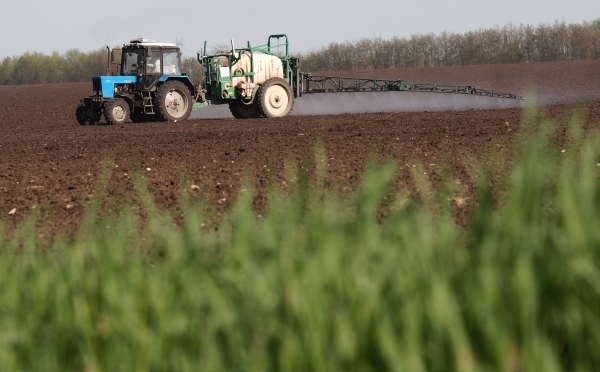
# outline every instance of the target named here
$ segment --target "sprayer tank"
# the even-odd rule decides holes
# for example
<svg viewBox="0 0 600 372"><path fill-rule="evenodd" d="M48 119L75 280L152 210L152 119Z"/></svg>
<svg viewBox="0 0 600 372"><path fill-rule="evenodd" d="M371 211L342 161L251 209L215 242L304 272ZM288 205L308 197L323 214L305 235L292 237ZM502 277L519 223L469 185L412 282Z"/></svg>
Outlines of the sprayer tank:
<svg viewBox="0 0 600 372"><path fill-rule="evenodd" d="M259 53L253 53L252 55L248 52L242 52L240 58L232 67L232 72L236 73L252 71L252 59L254 63L254 79L250 76L233 78L233 85L236 86L240 83L252 83L259 84L264 82L269 79L277 77L279 78L283 78L283 67L281 59L279 57L271 55Z"/></svg>

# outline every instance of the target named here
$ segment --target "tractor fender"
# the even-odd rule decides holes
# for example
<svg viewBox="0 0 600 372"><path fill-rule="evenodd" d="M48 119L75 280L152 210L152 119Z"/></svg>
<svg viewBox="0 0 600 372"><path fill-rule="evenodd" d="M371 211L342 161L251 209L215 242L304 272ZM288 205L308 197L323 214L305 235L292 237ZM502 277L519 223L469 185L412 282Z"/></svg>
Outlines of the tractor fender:
<svg viewBox="0 0 600 372"><path fill-rule="evenodd" d="M184 75L163 75L158 80L161 85L169 81L179 81L183 83L189 90L192 95L196 94L195 93L195 89L194 85L192 81L188 76Z"/></svg>
<svg viewBox="0 0 600 372"><path fill-rule="evenodd" d="M120 98L126 101L129 106L130 110L133 111L134 107L134 101L132 97L125 95L120 95L115 98Z"/></svg>

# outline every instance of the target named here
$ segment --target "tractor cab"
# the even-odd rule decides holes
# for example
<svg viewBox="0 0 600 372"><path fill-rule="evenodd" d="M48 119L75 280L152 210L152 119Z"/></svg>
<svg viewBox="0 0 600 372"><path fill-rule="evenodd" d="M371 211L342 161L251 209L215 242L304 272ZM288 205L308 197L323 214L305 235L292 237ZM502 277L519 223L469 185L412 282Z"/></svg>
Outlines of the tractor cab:
<svg viewBox="0 0 600 372"><path fill-rule="evenodd" d="M181 75L181 54L179 49L175 44L165 43L158 43L154 40L141 38L132 40L123 46L120 73L121 76L137 76L138 91L152 90L160 79L164 76L177 76Z"/></svg>

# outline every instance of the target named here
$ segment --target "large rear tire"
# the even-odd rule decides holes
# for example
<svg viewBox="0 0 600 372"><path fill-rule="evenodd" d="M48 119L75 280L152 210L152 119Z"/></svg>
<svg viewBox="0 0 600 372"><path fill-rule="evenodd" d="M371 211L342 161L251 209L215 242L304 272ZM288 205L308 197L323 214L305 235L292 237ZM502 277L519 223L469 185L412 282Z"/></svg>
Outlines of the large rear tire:
<svg viewBox="0 0 600 372"><path fill-rule="evenodd" d="M123 99L119 98L115 98L110 100L105 104L104 113L105 119L108 124L112 125L123 124L127 122L130 118L130 111L129 104Z"/></svg>
<svg viewBox="0 0 600 372"><path fill-rule="evenodd" d="M293 108L294 98L291 86L283 78L273 78L266 81L260 88L258 92L258 101L260 110L265 116L270 118L277 117L283 117L289 115Z"/></svg>
<svg viewBox="0 0 600 372"><path fill-rule="evenodd" d="M156 103L159 114L164 121L172 121L170 122L182 121L188 118L191 112L192 106L192 98L189 89L182 83L178 81L169 81L159 87L156 94Z"/></svg>
<svg viewBox="0 0 600 372"><path fill-rule="evenodd" d="M246 105L239 101L237 102L229 104L229 108L234 118L239 119L258 118L262 116L263 114L259 106L257 101L255 101L250 105Z"/></svg>

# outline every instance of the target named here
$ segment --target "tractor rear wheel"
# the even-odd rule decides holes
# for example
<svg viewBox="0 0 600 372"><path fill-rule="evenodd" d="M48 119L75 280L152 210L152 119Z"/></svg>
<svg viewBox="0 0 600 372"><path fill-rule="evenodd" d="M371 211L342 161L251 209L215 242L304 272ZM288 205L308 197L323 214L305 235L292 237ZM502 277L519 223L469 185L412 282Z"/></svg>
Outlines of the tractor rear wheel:
<svg viewBox="0 0 600 372"><path fill-rule="evenodd" d="M130 116L130 111L129 104L124 100L120 98L116 98L108 101L105 106L104 111L104 115L107 123L112 125L123 124L129 120Z"/></svg>
<svg viewBox="0 0 600 372"><path fill-rule="evenodd" d="M229 108L234 118L239 119L258 118L263 115L258 104L255 100L251 105L245 105L244 103L237 101L239 102L231 103L229 104Z"/></svg>
<svg viewBox="0 0 600 372"><path fill-rule="evenodd" d="M156 103L159 115L161 116L164 121L170 121L174 122L184 120L188 118L191 112L192 106L192 98L189 89L182 83L178 81L169 81L159 87L156 94Z"/></svg>
<svg viewBox="0 0 600 372"><path fill-rule="evenodd" d="M293 108L294 98L291 86L283 78L273 78L266 81L260 88L258 92L258 101L261 112L267 117L283 117L289 115Z"/></svg>

